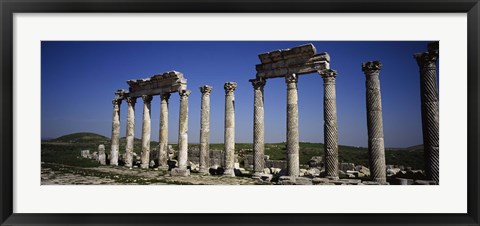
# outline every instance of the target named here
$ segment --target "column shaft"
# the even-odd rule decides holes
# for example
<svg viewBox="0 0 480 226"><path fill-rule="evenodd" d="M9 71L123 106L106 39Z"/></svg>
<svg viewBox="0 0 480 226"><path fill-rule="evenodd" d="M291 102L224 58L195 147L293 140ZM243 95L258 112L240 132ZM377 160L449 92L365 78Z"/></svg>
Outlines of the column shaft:
<svg viewBox="0 0 480 226"><path fill-rule="evenodd" d="M128 108L127 113L127 118L126 139L126 147L125 162L125 166L128 167L132 167L133 163L134 138L134 120L135 116L134 115L135 109L136 97L127 97Z"/></svg>
<svg viewBox="0 0 480 226"><path fill-rule="evenodd" d="M158 160L159 164L159 168L166 169L168 169L168 162L167 164L168 158L168 106L168 102L170 95L170 93L165 93L161 95L160 94L161 100L161 106L160 121L159 142L159 149L158 147L159 155Z"/></svg>
<svg viewBox="0 0 480 226"><path fill-rule="evenodd" d="M424 147L425 169L427 179L433 180L439 183L439 110L438 95L436 75L436 63L438 56L438 42L430 44L429 51L425 53L415 54L417 62L420 68L421 86L421 98L422 124Z"/></svg>
<svg viewBox="0 0 480 226"><path fill-rule="evenodd" d="M225 156L225 170L224 175L235 176L234 168L235 158L235 127L234 104L234 91L237 85L235 82L228 82L224 84L225 94L225 127L224 134Z"/></svg>
<svg viewBox="0 0 480 226"><path fill-rule="evenodd" d="M149 167L150 155L150 147L151 125L151 104L152 96L147 95L143 95L142 98L144 103L143 108L143 114L142 135L142 142L141 163L141 168L147 168Z"/></svg>
<svg viewBox="0 0 480 226"><path fill-rule="evenodd" d="M298 119L298 101L297 86L298 78L296 74L291 74L286 77L287 89L287 152L287 171L289 176L295 177L299 176L299 142Z"/></svg>
<svg viewBox="0 0 480 226"><path fill-rule="evenodd" d="M380 183L386 183L386 168L385 155L384 140L383 125L382 110L380 86L379 73L383 64L377 61L362 63L362 69L366 76L366 98L367 118L368 140L368 147L371 179Z"/></svg>
<svg viewBox="0 0 480 226"><path fill-rule="evenodd" d="M263 94L264 87L266 83L266 80L258 78L251 80L254 90L254 119L253 142L253 155L254 173L253 177L259 177L263 172L265 166L264 153L264 98Z"/></svg>
<svg viewBox="0 0 480 226"><path fill-rule="evenodd" d="M180 170L186 170L187 168L188 154L188 96L190 95L190 91L188 90L183 90L179 92L180 96L180 103L179 126L179 130L178 143L179 147L178 158L178 165Z"/></svg>
<svg viewBox="0 0 480 226"><path fill-rule="evenodd" d="M112 102L114 107L113 112L112 127L111 146L110 161L110 165L118 165L119 148L120 128L120 111L121 99L114 99Z"/></svg>
<svg viewBox="0 0 480 226"><path fill-rule="evenodd" d="M336 96L336 71L332 70L326 70L321 72L324 82L324 152L325 174L327 178L337 179L339 178L338 171L338 136L337 119Z"/></svg>
<svg viewBox="0 0 480 226"><path fill-rule="evenodd" d="M207 85L199 88L202 93L201 108L201 119L200 138L200 142L199 165L199 171L202 173L208 173L210 165L209 152L209 146L210 124L210 94L212 90L212 87Z"/></svg>

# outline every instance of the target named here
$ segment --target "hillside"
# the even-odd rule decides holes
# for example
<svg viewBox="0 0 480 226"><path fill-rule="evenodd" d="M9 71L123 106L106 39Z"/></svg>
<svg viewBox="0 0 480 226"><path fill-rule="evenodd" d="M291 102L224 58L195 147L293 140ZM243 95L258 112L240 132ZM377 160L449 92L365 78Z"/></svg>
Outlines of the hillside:
<svg viewBox="0 0 480 226"><path fill-rule="evenodd" d="M105 142L110 140L110 138L94 133L88 132L87 132L83 132L79 133L75 133L62 136L52 140L49 141L52 142L57 142L76 143L96 143L94 142L100 143Z"/></svg>

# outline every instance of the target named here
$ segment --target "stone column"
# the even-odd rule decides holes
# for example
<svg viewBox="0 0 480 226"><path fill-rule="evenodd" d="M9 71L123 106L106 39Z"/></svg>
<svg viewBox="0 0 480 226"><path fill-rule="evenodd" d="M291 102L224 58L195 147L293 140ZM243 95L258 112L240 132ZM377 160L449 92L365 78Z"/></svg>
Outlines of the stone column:
<svg viewBox="0 0 480 226"><path fill-rule="evenodd" d="M438 94L436 76L436 63L438 56L438 42L429 43L429 48L428 52L422 53L418 53L414 55L418 64L420 69L421 85L421 100L422 122L424 148L425 168L427 179L433 180L439 183L439 111Z"/></svg>
<svg viewBox="0 0 480 226"><path fill-rule="evenodd" d="M367 117L368 139L368 147L371 179L382 184L386 183L386 167L385 158L384 137L383 128L382 109L380 85L379 75L382 65L379 61L373 61L369 62L362 63L362 70L365 74L366 78L366 97Z"/></svg>
<svg viewBox="0 0 480 226"><path fill-rule="evenodd" d="M254 90L254 120L253 143L253 156L254 172L253 177L259 177L263 173L265 160L264 159L264 98L263 94L265 83L266 85L266 80L262 78L259 78L250 80L253 86Z"/></svg>
<svg viewBox="0 0 480 226"><path fill-rule="evenodd" d="M159 149L158 147L159 154L158 164L159 162L159 168L164 169L168 169L168 162L167 164L168 158L168 106L168 102L171 95L170 93L164 93L160 95L161 101L160 127L159 134Z"/></svg>
<svg viewBox="0 0 480 226"><path fill-rule="evenodd" d="M106 159L105 150L105 146L102 144L101 143L98 147L98 160L101 165L106 165Z"/></svg>
<svg viewBox="0 0 480 226"><path fill-rule="evenodd" d="M112 102L114 108L113 111L112 130L111 143L110 164L110 165L114 165L117 166L118 164L119 148L120 128L120 107L122 99L114 99Z"/></svg>
<svg viewBox="0 0 480 226"><path fill-rule="evenodd" d="M126 147L125 162L125 166L128 167L132 167L133 163L134 138L134 121L135 117L134 115L135 109L136 97L127 97L126 100L128 104L127 117L126 139Z"/></svg>
<svg viewBox="0 0 480 226"><path fill-rule="evenodd" d="M152 96L148 95L143 95L142 98L144 103L143 108L143 114L142 135L142 142L141 163L141 168L145 168L144 169L149 167L150 144L151 128L151 104Z"/></svg>
<svg viewBox="0 0 480 226"><path fill-rule="evenodd" d="M209 159L209 146L210 124L210 94L212 90L211 86L206 85L199 88L202 94L201 105L201 117L200 140L200 144L199 167L199 171L205 174L209 173L210 160Z"/></svg>
<svg viewBox="0 0 480 226"><path fill-rule="evenodd" d="M337 120L336 97L336 83L335 83L337 72L333 70L328 69L320 72L324 82L324 151L325 173L327 178L334 179L339 179L338 170L339 170L338 163L338 135Z"/></svg>
<svg viewBox="0 0 480 226"><path fill-rule="evenodd" d="M234 104L234 91L237 87L237 83L233 82L228 82L224 84L225 94L225 129L224 134L225 156L225 168L224 175L235 176L234 167L235 159L235 153L234 155L235 147L235 127Z"/></svg>
<svg viewBox="0 0 480 226"><path fill-rule="evenodd" d="M287 85L287 168L288 176L296 177L299 176L299 142L298 119L298 99L297 88L298 78L296 74L291 74L284 77Z"/></svg>
<svg viewBox="0 0 480 226"><path fill-rule="evenodd" d="M187 168L188 154L188 98L191 92L190 90L181 90L180 92L179 90L180 100L180 104L179 127L178 146L179 151L178 152L178 165L180 170L186 170Z"/></svg>

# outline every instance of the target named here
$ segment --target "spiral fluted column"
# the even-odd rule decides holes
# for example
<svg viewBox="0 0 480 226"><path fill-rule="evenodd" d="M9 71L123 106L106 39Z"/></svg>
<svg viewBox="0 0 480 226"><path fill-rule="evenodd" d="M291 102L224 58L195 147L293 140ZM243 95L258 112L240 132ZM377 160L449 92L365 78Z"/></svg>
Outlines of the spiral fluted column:
<svg viewBox="0 0 480 226"><path fill-rule="evenodd" d="M335 179L339 179L338 172L339 169L338 164L338 136L337 119L336 96L336 82L337 71L328 69L320 72L324 82L324 151L325 173L327 178Z"/></svg>
<svg viewBox="0 0 480 226"><path fill-rule="evenodd" d="M380 183L386 183L386 171L385 154L384 139L383 126L382 109L380 85L379 75L382 65L379 61L370 61L362 64L362 70L365 74L366 78L366 98L367 118L368 140L368 147L370 170L371 179Z"/></svg>
<svg viewBox="0 0 480 226"><path fill-rule="evenodd" d="M439 184L439 107L436 74L436 63L438 56L438 42L434 42L429 44L429 51L424 53L418 53L414 55L418 64L420 69L421 91L421 99L422 123L424 147L425 169L427 178L435 181Z"/></svg>
<svg viewBox="0 0 480 226"><path fill-rule="evenodd" d="M253 177L259 177L263 173L265 160L264 159L264 87L266 83L266 80L262 78L258 78L250 80L254 89L254 120L253 143L253 156L254 172Z"/></svg>

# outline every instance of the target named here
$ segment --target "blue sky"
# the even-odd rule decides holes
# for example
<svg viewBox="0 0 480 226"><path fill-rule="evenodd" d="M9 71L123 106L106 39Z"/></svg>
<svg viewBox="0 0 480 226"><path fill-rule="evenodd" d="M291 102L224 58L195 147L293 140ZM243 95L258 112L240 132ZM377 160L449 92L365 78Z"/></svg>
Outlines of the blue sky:
<svg viewBox="0 0 480 226"><path fill-rule="evenodd" d="M199 143L201 93L198 88L203 85L213 85L211 97L211 143L222 143L224 128L224 96L223 83L234 80L238 85L235 92L236 142L251 143L253 139L253 89L248 80L255 77L255 65L260 63L258 54L275 50L289 48L308 43L314 44L318 52L328 52L331 57L330 67L337 71L337 103L339 144L366 147L368 143L366 117L365 88L365 76L361 70L362 62L377 60L382 62L383 68L380 74L383 111L385 146L390 147L406 147L422 143L420 99L420 85L419 70L412 53L427 51L427 41L402 41L396 42L314 41L160 41L156 42L132 41L43 41L41 55L41 126L42 138L53 138L76 132L94 132L110 138L114 91L118 89L129 89L126 80L143 78L173 70L182 72L187 79L188 89L192 90L189 100L189 143ZM323 142L323 81L318 74L300 75L298 84L300 141ZM265 89L265 138L267 143L284 141L286 136L286 86L283 78L268 79ZM169 112L169 143L177 143L178 131L179 97L176 93L170 97ZM154 96L152 103L152 140L158 141L160 106L159 96ZM141 138L142 116L142 99L138 98L135 110L135 137ZM125 136L127 103L121 104L121 137Z"/></svg>

